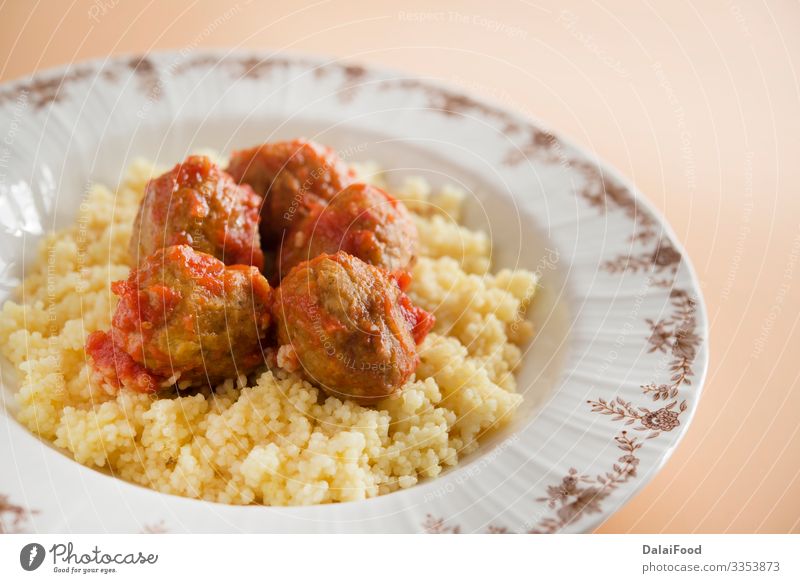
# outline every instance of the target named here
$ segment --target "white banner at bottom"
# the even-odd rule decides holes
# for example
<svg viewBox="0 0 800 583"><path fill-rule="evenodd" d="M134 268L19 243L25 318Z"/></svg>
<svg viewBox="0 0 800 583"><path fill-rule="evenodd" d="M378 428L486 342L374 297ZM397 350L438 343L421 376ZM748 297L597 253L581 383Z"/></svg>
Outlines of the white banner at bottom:
<svg viewBox="0 0 800 583"><path fill-rule="evenodd" d="M796 535L577 535L546 536L520 535L179 535L24 535L0 535L0 581L141 581L204 582L220 578L223 583L258 580L265 581L385 582L402 581L556 581L637 581L677 579L691 581L800 581L800 538Z"/></svg>

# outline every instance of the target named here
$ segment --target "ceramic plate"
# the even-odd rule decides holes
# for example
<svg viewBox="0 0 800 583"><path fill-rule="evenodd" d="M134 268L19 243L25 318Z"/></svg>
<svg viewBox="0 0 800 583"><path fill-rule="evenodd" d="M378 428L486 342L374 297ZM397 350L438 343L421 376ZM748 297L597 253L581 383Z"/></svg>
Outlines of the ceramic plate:
<svg viewBox="0 0 800 583"><path fill-rule="evenodd" d="M417 77L316 58L264 53L215 51L124 57L71 65L0 86L0 276L2 299L18 284L42 234L71 223L89 182L117 185L129 163L140 155L170 165L195 149L210 146L224 152L264 141L304 136L336 147L348 160L375 160L388 170L389 179L420 174L435 185L455 182L468 192L466 223L491 235L494 268L522 266L539 274L543 288L530 315L539 331L527 350L517 378L525 401L514 420L453 469L435 480L367 501L308 507L234 507L161 494L86 468L25 430L15 419L15 380L4 361L0 428L0 529L23 532L585 532L594 529L655 475L685 433L697 407L708 359L706 313L692 268L670 228L634 188L606 165L533 121L452 88Z"/></svg>

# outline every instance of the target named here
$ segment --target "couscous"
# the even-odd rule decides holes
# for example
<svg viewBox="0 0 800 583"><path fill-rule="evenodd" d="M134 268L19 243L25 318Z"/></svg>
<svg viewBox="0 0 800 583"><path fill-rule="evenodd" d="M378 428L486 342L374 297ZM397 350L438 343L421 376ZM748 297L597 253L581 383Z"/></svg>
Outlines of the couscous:
<svg viewBox="0 0 800 583"><path fill-rule="evenodd" d="M524 270L502 270L491 274L490 242L486 235L459 225L462 192L450 186L434 192L424 180L411 178L389 190L409 208L420 241L407 294L416 305L435 315L435 327L418 347L419 365L398 393L369 406L330 396L277 362L248 376L228 378L213 388L153 394L111 388L92 374L85 348L90 333L108 328L117 302L110 283L128 278L132 262L130 242L135 218L148 180L158 172L148 161L135 162L117 191L95 185L81 206L74 226L47 236L35 261L26 266L25 278L14 300L6 302L0 315L3 354L18 370L18 419L32 431L49 440L83 464L104 469L118 477L163 492L230 504L298 505L358 500L413 486L421 479L433 478L477 448L481 437L509 420L521 401L513 374L521 355L520 347L533 335L531 325L519 323L534 296L537 284L534 274ZM385 188L373 166L363 165L352 170Z"/></svg>

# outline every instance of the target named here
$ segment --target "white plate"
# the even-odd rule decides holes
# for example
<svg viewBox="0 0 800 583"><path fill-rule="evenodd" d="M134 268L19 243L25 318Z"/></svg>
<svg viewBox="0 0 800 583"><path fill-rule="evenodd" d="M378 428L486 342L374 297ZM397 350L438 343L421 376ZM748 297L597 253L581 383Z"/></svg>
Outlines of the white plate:
<svg viewBox="0 0 800 583"><path fill-rule="evenodd" d="M3 300L17 283L43 232L70 224L89 181L115 185L132 159L142 155L169 165L201 146L226 151L264 141L303 135L338 148L348 160L377 160L395 177L421 173L436 185L454 181L468 190L467 224L491 233L495 268L519 266L539 272L544 288L532 316L540 330L527 352L517 380L526 400L514 422L447 474L403 491L361 502L295 508L226 506L161 494L83 467L22 428L14 418L14 380L3 362L3 411L0 418L0 526L7 531L66 532L132 532L158 530L177 532L401 532L591 531L655 475L684 434L697 406L708 360L706 313L692 268L667 224L628 183L594 158L532 122L502 108L424 79L314 58L259 53L214 51L125 57L72 65L0 87L0 266Z"/></svg>

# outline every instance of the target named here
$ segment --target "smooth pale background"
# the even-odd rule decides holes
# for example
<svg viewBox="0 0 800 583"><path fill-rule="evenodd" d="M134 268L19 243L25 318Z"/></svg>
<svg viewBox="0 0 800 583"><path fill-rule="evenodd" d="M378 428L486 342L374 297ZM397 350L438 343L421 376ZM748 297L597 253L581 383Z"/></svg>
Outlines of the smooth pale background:
<svg viewBox="0 0 800 583"><path fill-rule="evenodd" d="M690 431L661 473L631 502L602 526L600 532L800 532L800 438L798 434L800 338L797 328L800 296L800 89L796 65L800 58L800 5L796 2L562 2L427 2L406 1L234 2L34 1L18 0L0 3L0 80L9 80L43 68L93 57L166 48L237 46L312 52L436 77L533 116L600 155L633 180L668 219L687 248L700 277L710 314L712 363L703 399Z"/></svg>

